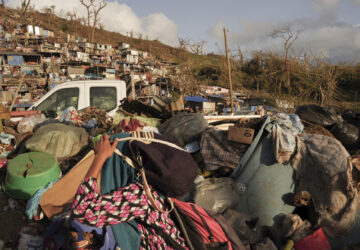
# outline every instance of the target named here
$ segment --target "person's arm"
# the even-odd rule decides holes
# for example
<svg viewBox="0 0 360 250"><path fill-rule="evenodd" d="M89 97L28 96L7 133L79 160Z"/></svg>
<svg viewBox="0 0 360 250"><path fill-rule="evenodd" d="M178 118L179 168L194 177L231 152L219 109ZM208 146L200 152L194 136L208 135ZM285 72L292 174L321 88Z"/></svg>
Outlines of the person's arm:
<svg viewBox="0 0 360 250"><path fill-rule="evenodd" d="M110 138L108 134L105 134L105 135L101 137L100 142L97 143L95 147L95 157L93 162L90 168L87 173L86 178L95 177L93 178L98 178L100 172L105 162L113 153L117 146L118 142L119 141L115 140L112 145L108 139Z"/></svg>

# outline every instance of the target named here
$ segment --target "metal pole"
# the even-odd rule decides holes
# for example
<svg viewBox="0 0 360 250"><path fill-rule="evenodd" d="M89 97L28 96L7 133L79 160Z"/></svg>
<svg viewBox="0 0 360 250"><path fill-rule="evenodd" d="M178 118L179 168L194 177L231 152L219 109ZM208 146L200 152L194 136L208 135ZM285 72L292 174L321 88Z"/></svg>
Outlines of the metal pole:
<svg viewBox="0 0 360 250"><path fill-rule="evenodd" d="M135 88L134 74L132 73L130 74L131 78L131 97L134 101L136 99Z"/></svg>
<svg viewBox="0 0 360 250"><path fill-rule="evenodd" d="M228 46L227 35L226 28L222 29L224 30L225 44L226 53L227 63L229 79L229 87L230 93L231 109L231 113L234 113L234 105L233 101L232 86L231 71L230 62Z"/></svg>

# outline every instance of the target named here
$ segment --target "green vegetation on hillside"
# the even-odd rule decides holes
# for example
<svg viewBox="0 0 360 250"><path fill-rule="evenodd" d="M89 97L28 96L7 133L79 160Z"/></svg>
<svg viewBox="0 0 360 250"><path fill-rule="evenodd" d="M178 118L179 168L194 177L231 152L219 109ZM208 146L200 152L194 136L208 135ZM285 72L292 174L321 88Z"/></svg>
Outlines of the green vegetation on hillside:
<svg viewBox="0 0 360 250"><path fill-rule="evenodd" d="M358 108L360 96L360 64L345 63L333 64L322 58L311 55L298 58L289 56L286 68L284 56L269 52L256 51L251 58L245 59L240 55L241 60L231 59L233 87L234 91L241 91L256 96L272 99L276 98L294 101L295 104L308 103L316 103L322 105L336 105L351 108ZM175 76L176 82L188 94L197 94L200 85L208 85L228 87L228 80L225 56L221 55L210 54L204 55L191 53L183 48L174 48L163 44L157 40L147 40L143 37L125 36L119 33L107 31L102 28L95 30L94 42L114 44L125 42L137 49L150 52L155 58L177 63L181 72ZM77 37L87 37L88 30L83 19L69 16L65 19L50 12L43 13L29 9L27 15L20 15L20 10L16 10L0 8L0 16L12 20L16 23L30 23L55 31L57 37L65 41L68 33Z"/></svg>

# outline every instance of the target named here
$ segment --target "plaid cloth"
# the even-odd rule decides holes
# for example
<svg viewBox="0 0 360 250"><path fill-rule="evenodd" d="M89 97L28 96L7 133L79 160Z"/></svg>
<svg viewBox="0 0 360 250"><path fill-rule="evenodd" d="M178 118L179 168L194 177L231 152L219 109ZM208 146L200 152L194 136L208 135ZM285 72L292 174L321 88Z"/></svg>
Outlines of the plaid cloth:
<svg viewBox="0 0 360 250"><path fill-rule="evenodd" d="M209 127L204 132L202 135L200 145L202 157L203 157L206 169L212 171L217 170L221 168L229 168L234 169L237 165L249 146L250 145L234 142L228 141L227 139L228 131L219 130Z"/></svg>

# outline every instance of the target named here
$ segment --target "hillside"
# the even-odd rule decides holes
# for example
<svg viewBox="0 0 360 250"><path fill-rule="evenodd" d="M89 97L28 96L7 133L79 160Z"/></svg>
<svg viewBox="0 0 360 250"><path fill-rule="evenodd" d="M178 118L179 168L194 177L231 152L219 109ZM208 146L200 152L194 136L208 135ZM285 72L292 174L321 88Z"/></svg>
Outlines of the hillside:
<svg viewBox="0 0 360 250"><path fill-rule="evenodd" d="M148 40L132 37L128 37L116 32L113 32L102 29L96 29L94 37L94 42L111 44L115 45L119 42L126 42L132 47L136 49L149 52L154 56L161 59L178 63L180 66L187 66L191 65L196 66L194 74L198 74L196 68L200 68L203 66L218 66L223 64L225 67L225 57L218 55L196 55L191 53L186 50L172 47L164 44L157 40ZM20 11L7 8L6 9L0 8L0 15L3 19L12 20L14 25L21 24L31 24L40 26L55 32L55 36L65 41L68 34L78 37L86 38L88 28L82 24L80 20L67 20L56 15L32 10L25 16L20 15Z"/></svg>
<svg viewBox="0 0 360 250"><path fill-rule="evenodd" d="M270 52L255 51L251 58L244 59L241 55L237 55L240 59L231 61L233 86L234 91L240 91L249 93L254 96L269 99L273 105L275 99L288 99L298 104L305 103L316 103L322 105L334 105L355 108L359 108L358 102L360 93L360 64L353 64L343 63L335 65L327 62L326 58L318 58L314 57L305 60L290 56L288 69L284 69L284 56ZM184 49L170 47L156 40L148 40L125 36L119 33L109 31L102 29L96 29L93 42L113 44L124 42L136 49L149 52L152 56L164 60L177 63L181 72L177 77L185 90L186 94L197 94L200 85L208 85L228 87L228 80L225 56L212 54L202 55L194 54ZM29 24L38 25L55 32L55 36L65 41L68 34L83 38L87 38L87 27L79 20L68 20L50 13L41 13L31 9L26 16L20 15L18 10L0 8L0 15L3 19L12 20L13 24Z"/></svg>

